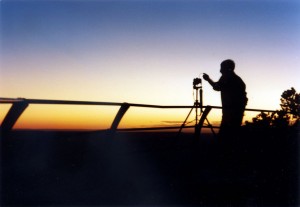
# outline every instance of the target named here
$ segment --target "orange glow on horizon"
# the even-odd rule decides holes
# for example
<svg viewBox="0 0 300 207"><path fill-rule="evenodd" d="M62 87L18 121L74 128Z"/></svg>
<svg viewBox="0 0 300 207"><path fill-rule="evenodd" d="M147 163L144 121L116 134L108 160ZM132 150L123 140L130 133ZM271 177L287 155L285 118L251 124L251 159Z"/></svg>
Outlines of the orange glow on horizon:
<svg viewBox="0 0 300 207"><path fill-rule="evenodd" d="M13 129L49 129L96 130L109 129L119 109L119 106L97 106L51 105L30 105L23 113L16 123ZM186 118L190 110L191 109L164 109L152 108L130 107L122 119L118 127L121 128L138 128L161 127L165 127L180 126ZM207 118L210 123L214 126L219 126L222 116L222 111L219 109L212 109ZM0 121L2 122L12 104L1 104ZM259 112L245 112L243 123L246 121L251 121ZM195 110L194 108L186 123L186 126L191 126L195 125ZM205 125L209 124L205 120ZM198 110L198 115L201 113ZM198 120L201 119L199 115Z"/></svg>
<svg viewBox="0 0 300 207"><path fill-rule="evenodd" d="M16 129L104 129L109 128L118 109L118 107L94 106L82 106L60 105L38 105L36 106L30 106L26 109L17 122L14 127Z"/></svg>

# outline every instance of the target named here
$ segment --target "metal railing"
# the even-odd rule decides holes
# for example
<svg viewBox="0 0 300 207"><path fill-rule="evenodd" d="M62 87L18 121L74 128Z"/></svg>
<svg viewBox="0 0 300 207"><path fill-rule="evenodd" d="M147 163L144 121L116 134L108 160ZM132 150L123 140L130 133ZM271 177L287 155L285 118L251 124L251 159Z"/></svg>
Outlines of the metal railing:
<svg viewBox="0 0 300 207"><path fill-rule="evenodd" d="M160 105L139 104L131 103L109 102L80 101L62 100L31 99L19 98L0 98L0 104L13 104L9 110L3 120L1 124L0 128L2 132L8 132L12 130L15 124L19 118L29 105L38 104L71 105L87 105L110 106L118 106L120 107L111 125L110 129L112 132L119 131L124 131L129 130L127 131L140 130L161 130L187 128L192 128L195 126L186 126L178 125L180 126L162 127L135 128L118 128L119 124L127 111L131 107L157 108L162 109L174 109L174 108L178 109L189 108L189 109L196 108L200 108L200 106L191 105L187 106L165 105L166 106ZM223 109L219 106L201 106L204 110L205 117L202 117L203 121L205 119L211 109ZM246 111L259 112L276 112L272 110L253 109L246 109ZM211 128L218 128L218 126L208 126ZM207 126L200 126L203 127L209 127Z"/></svg>

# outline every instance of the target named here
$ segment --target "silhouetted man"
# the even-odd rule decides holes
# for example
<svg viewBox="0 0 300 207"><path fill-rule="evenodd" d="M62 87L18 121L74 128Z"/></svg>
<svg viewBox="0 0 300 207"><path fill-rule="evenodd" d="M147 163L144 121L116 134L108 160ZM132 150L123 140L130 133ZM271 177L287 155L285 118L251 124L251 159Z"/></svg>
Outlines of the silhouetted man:
<svg viewBox="0 0 300 207"><path fill-rule="evenodd" d="M214 90L221 92L222 110L222 118L220 130L219 134L222 138L222 136L231 136L237 132L241 126L244 113L245 107L247 103L246 91L246 86L242 79L234 73L235 65L234 61L228 59L222 62L220 71L222 75L217 82L212 81L208 75L204 73L203 78L210 83Z"/></svg>

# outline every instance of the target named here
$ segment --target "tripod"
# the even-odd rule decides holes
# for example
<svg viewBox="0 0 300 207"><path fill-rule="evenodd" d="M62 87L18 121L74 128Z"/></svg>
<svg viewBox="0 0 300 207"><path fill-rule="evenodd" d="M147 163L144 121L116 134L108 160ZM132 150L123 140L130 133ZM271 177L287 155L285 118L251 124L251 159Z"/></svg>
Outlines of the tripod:
<svg viewBox="0 0 300 207"><path fill-rule="evenodd" d="M202 126L203 128L204 121L206 121L212 132L215 137L216 135L207 117L207 116L210 111L212 107L210 106L205 107L205 109L203 112L203 94L202 83L201 79L197 78L195 78L193 84L193 90L197 91L196 92L196 99L193 106L189 112L186 118L182 124L179 130L178 135L180 134L186 123L193 109L195 109L196 116L195 119L195 137L198 138L200 137ZM200 114L199 114L201 117L198 122L198 110L200 107ZM200 102L198 99L200 95Z"/></svg>

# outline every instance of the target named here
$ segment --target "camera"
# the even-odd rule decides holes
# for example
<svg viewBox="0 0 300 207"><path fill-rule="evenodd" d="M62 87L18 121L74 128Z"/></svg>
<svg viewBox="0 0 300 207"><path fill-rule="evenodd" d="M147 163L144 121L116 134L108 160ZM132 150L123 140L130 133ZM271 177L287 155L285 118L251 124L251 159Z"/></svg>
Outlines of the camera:
<svg viewBox="0 0 300 207"><path fill-rule="evenodd" d="M194 78L193 83L194 88L196 85L203 83L201 82L203 81L199 78Z"/></svg>

